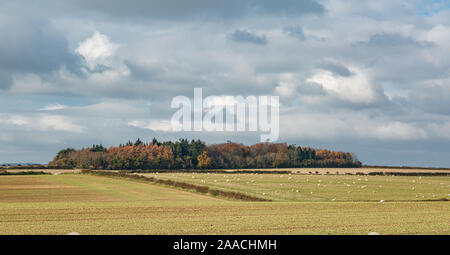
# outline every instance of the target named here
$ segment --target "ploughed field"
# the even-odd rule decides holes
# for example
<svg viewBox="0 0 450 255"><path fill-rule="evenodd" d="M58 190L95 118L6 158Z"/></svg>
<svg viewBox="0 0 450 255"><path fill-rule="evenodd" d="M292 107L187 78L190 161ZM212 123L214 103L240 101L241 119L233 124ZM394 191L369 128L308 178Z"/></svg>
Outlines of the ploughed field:
<svg viewBox="0 0 450 255"><path fill-rule="evenodd" d="M364 234L375 232L382 234L450 234L450 202L444 201L450 192L450 177L386 176L359 176L264 174L189 174L182 173L146 174L162 179L170 179L244 193L273 200L269 202L234 201L133 180L71 173L71 174L20 176L0 176L0 234L65 234L73 231L82 234Z"/></svg>

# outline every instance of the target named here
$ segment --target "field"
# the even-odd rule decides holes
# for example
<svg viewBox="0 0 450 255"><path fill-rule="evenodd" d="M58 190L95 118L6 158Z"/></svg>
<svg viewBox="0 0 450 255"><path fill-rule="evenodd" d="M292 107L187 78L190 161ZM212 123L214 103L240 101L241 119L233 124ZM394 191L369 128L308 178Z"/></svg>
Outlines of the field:
<svg viewBox="0 0 450 255"><path fill-rule="evenodd" d="M266 174L217 174L211 173L207 174L189 173L154 173L141 175L164 179L169 179L196 184L229 191L236 191L276 201L319 201L324 202L333 201L337 202L342 201L354 202L359 201L394 201L398 202L450 199L450 177L446 176L379 176L357 175L312 175Z"/></svg>
<svg viewBox="0 0 450 255"><path fill-rule="evenodd" d="M275 200L271 202L248 202L227 200L157 185L128 180L70 173L70 174L23 176L0 176L0 234L65 234L73 231L82 234L360 234L364 235L373 231L383 234L450 234L450 203L446 201L425 201L447 199L450 188L449 177L364 176L253 174L150 174L162 179L167 178L260 196Z"/></svg>

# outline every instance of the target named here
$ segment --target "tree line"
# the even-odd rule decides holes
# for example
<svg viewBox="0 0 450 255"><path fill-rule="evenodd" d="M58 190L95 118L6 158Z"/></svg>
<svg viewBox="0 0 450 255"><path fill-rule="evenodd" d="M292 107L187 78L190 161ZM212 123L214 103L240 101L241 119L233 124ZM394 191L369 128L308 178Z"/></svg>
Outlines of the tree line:
<svg viewBox="0 0 450 255"><path fill-rule="evenodd" d="M111 170L127 170L174 169L239 169L262 168L291 168L314 167L361 167L361 163L353 153L316 149L283 143L259 143L249 146L229 141L226 143L207 145L202 141L182 139L174 142L170 141L161 142L154 138L151 142L146 143L139 139L134 142L130 141L117 147L106 148L102 145L97 145L79 150L71 148L60 150L49 164L50 167L61 168L100 169Z"/></svg>

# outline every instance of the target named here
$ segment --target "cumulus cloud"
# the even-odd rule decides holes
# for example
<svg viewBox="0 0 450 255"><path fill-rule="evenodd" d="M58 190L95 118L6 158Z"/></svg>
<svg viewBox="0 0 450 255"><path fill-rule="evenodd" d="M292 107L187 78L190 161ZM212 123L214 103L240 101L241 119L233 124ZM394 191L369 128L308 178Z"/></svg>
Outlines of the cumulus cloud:
<svg viewBox="0 0 450 255"><path fill-rule="evenodd" d="M299 79L292 73L283 73L285 74L281 74L278 82L276 87L274 91L275 93L283 98L289 99L295 97L296 95L297 89L301 83Z"/></svg>
<svg viewBox="0 0 450 255"><path fill-rule="evenodd" d="M88 69L91 71L100 70L112 67L111 58L119 47L119 45L115 43L111 42L107 36L96 31L91 37L81 42L76 50L77 53L81 55L84 59Z"/></svg>
<svg viewBox="0 0 450 255"><path fill-rule="evenodd" d="M450 27L439 24L439 25L434 26L431 30L427 31L424 36L424 40L428 41L443 47L449 47L450 39Z"/></svg>
<svg viewBox="0 0 450 255"><path fill-rule="evenodd" d="M372 84L370 79L366 73L359 69L355 68L352 72L355 74L347 77L345 76L337 76L333 75L333 72L320 70L316 72L313 76L308 79L307 78L307 82L320 84L327 92L334 95L338 98L342 100L347 101L351 103L362 104L371 104L376 102L380 97L380 91Z"/></svg>

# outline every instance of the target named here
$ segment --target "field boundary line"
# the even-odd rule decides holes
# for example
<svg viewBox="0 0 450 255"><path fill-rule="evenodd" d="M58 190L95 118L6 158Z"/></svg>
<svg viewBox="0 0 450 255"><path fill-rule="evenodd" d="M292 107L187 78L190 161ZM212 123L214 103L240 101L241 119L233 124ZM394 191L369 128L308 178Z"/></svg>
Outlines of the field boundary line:
<svg viewBox="0 0 450 255"><path fill-rule="evenodd" d="M237 200L248 201L267 202L271 202L272 200L257 197L245 194L239 192L225 191L217 189L212 189L206 186L197 185L178 181L158 179L153 177L148 177L141 175L113 172L102 171L88 170L82 170L81 174L88 174L96 176L117 177L130 180L142 181L176 188L180 189L199 193L209 195Z"/></svg>

